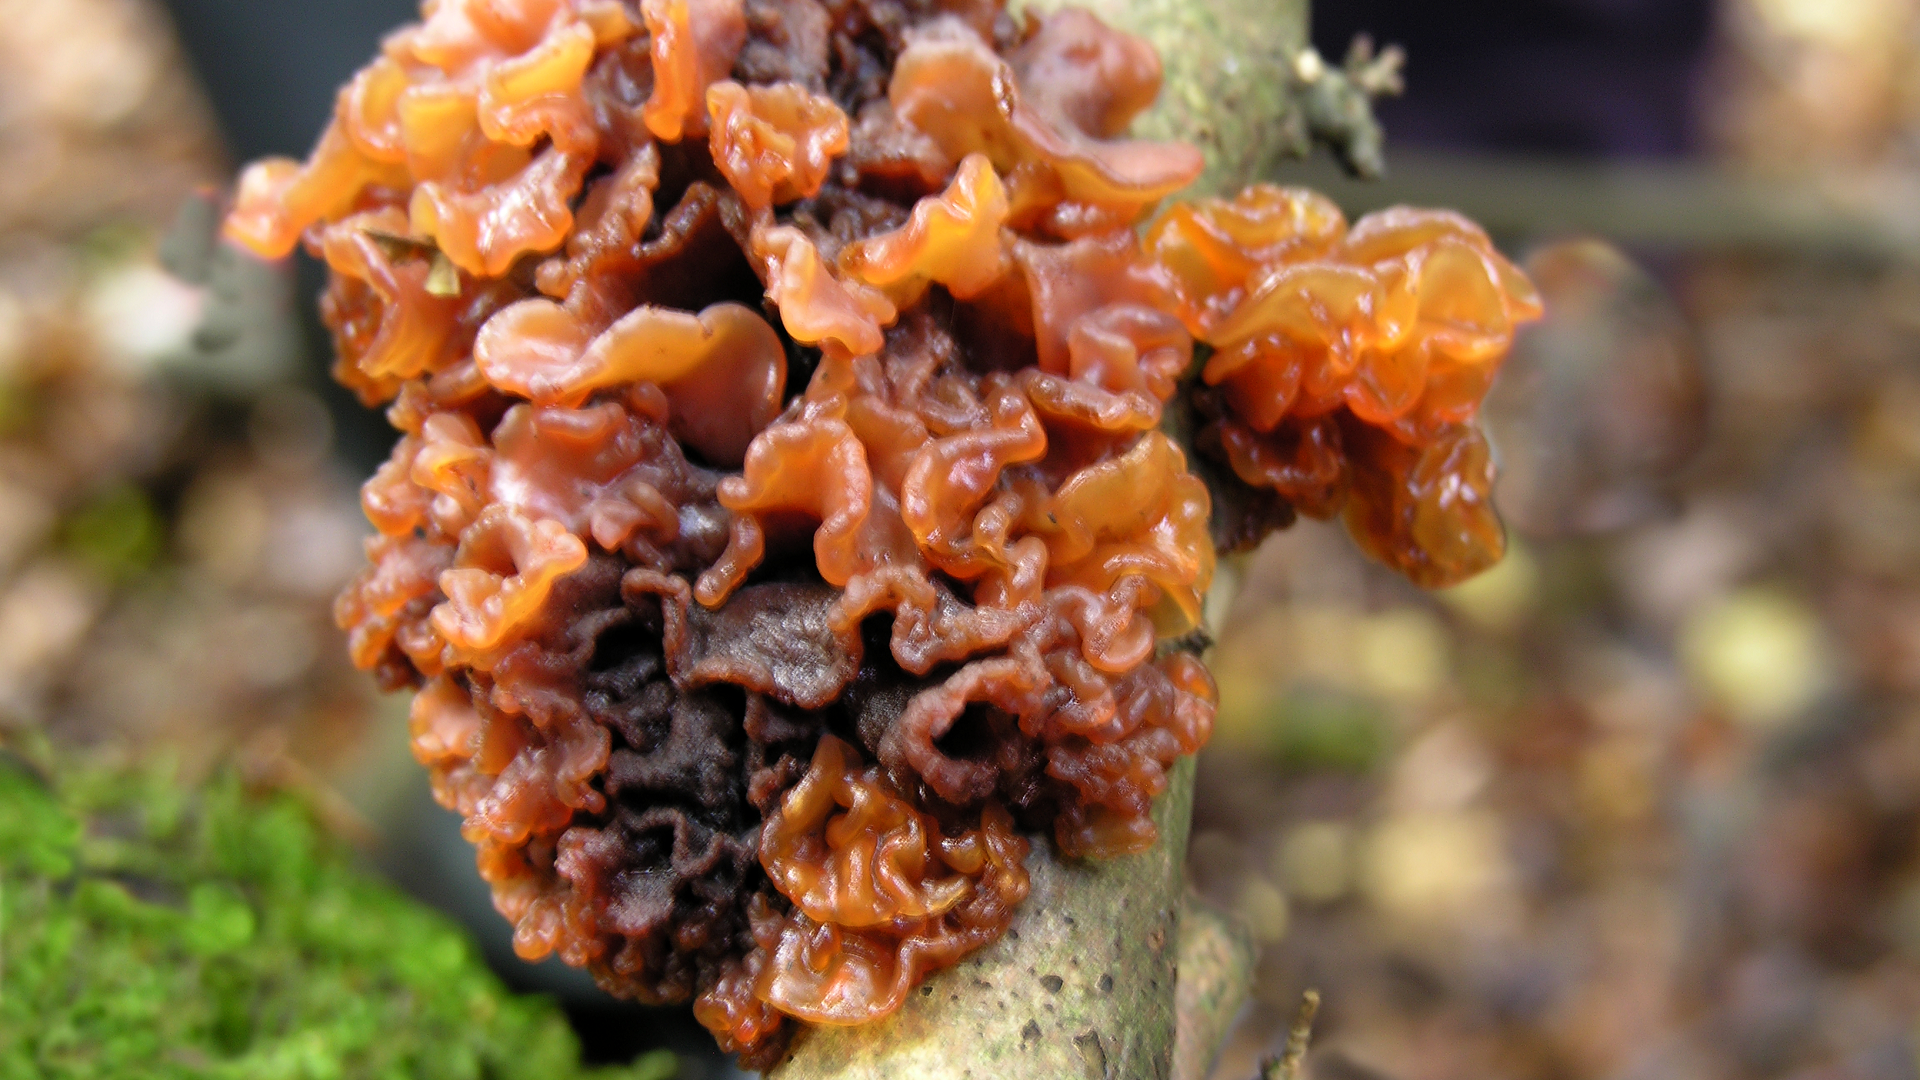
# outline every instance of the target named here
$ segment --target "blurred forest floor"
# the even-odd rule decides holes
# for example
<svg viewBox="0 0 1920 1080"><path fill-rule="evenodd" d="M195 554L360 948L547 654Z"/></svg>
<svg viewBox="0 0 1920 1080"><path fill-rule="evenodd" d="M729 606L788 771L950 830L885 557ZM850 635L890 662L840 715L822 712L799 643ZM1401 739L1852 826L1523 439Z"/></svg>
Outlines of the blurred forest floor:
<svg viewBox="0 0 1920 1080"><path fill-rule="evenodd" d="M1322 1080L1913 1078L1920 998L1920 255L1646 246L1637 260L1597 241L1542 242L1516 232L1503 240L1542 280L1553 315L1524 337L1490 408L1513 550L1503 566L1457 590L1425 596L1361 559L1336 528L1304 521L1246 561L1215 659L1224 711L1202 765L1191 870L1201 892L1245 917L1265 943L1254 1006L1216 1075L1239 1080L1279 1045L1305 987L1325 996L1309 1072ZM360 561L361 518L313 357L302 353L289 282L209 250L212 204L191 199L232 167L160 17L134 0L0 1L0 152L23 165L0 174L0 728L32 724L110 754L176 753L191 776L237 755L258 781L303 789L343 833L391 852L424 783L404 753L403 710L348 667L328 606Z"/></svg>

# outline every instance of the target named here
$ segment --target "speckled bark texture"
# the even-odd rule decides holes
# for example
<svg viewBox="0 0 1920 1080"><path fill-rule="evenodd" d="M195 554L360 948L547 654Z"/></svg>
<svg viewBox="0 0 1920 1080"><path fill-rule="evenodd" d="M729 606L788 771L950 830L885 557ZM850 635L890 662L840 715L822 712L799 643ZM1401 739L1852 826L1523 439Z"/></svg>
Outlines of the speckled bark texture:
<svg viewBox="0 0 1920 1080"><path fill-rule="evenodd" d="M1310 142L1308 126L1293 85L1294 58L1309 42L1307 0L1075 0L1107 22L1147 38L1159 52L1165 72L1162 91L1152 107L1133 123L1136 138L1183 140L1201 147L1208 167L1188 195L1231 193L1252 182L1269 179L1281 161L1307 152ZM1043 9L1058 5L1050 2L1032 5Z"/></svg>
<svg viewBox="0 0 1920 1080"><path fill-rule="evenodd" d="M1182 910L1176 989L1176 1033L1172 1072L1173 1080L1206 1080L1221 1048L1251 996L1257 947L1246 927L1189 893Z"/></svg>

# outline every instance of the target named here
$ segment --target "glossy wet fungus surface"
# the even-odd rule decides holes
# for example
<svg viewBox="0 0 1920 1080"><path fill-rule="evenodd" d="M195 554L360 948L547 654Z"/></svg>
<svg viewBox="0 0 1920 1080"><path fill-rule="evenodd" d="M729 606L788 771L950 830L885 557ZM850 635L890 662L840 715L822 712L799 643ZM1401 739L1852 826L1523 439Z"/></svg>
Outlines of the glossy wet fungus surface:
<svg viewBox="0 0 1920 1080"><path fill-rule="evenodd" d="M1218 546L1246 546L1296 513L1343 517L1360 545L1426 586L1462 579L1500 556L1488 450L1471 421L1518 322L1538 314L1533 290L1472 224L1450 214L1396 209L1349 226L1324 197L1274 186L1153 212L1201 168L1193 148L1124 137L1161 79L1153 50L1077 9L1020 18L985 0L432 0L340 94L334 119L307 163L260 162L242 178L227 235L268 258L304 244L332 270L322 310L338 346L337 376L402 430L391 460L364 486L370 564L336 607L357 663L414 696L412 742L443 803L458 812L522 957L558 954L620 996L682 1002L750 1065L774 1062L799 1022L852 1025L888 1014L920 979L1002 933L1029 889L1023 861L1037 833L1073 857L1115 856L1155 843L1149 809L1173 762L1206 742L1214 715L1212 681L1197 658L1161 644L1196 629ZM1192 432L1193 462L1163 429Z"/></svg>

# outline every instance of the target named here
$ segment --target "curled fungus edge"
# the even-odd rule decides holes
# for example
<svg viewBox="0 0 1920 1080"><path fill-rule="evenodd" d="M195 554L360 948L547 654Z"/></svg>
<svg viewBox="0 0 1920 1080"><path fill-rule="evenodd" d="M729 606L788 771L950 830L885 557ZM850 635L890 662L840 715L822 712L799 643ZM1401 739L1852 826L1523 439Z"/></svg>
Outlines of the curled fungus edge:
<svg viewBox="0 0 1920 1080"><path fill-rule="evenodd" d="M411 740L441 802L456 811L523 958L557 954L617 994L648 1002L684 1002L747 1065L769 1066L800 1024L862 1024L892 1012L920 979L1002 934L1026 894L1030 836L1087 859L1143 850L1157 841L1149 812L1173 762L1207 742L1215 694L1204 665L1164 642L1195 630L1216 559L1215 501L1264 503L1263 523L1338 515L1365 550L1426 586L1460 580L1500 557L1490 458L1473 418L1518 324L1539 315L1536 293L1472 223L1448 213L1395 209L1349 224L1323 196L1275 186L1156 210L1201 168L1192 147L1128 140L1127 124L1159 91L1154 50L1077 9L1016 17L994 0L430 0L347 87L309 160L259 162L242 175L226 236L266 258L303 246L331 271L321 311L336 340L338 377L402 432L391 458L364 486L369 564L335 608L356 663L413 696ZM1161 432L1170 409L1193 419L1191 449Z"/></svg>

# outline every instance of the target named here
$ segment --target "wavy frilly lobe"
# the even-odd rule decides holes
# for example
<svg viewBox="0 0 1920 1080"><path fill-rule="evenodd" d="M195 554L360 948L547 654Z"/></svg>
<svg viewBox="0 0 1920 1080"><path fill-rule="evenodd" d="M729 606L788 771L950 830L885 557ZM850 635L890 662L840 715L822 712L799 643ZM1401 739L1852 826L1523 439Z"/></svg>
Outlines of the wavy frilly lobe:
<svg viewBox="0 0 1920 1080"><path fill-rule="evenodd" d="M770 954L755 983L756 996L793 1015L815 1023L857 1024L891 1013L924 976L998 936L1030 887L1023 863L1028 847L1006 809L994 800L981 804L976 823L949 830L900 794L877 765L862 768L856 750L830 734L821 739L807 773L784 797L762 828L760 857L764 869L795 910L783 921L764 920L754 930Z"/></svg>
<svg viewBox="0 0 1920 1080"><path fill-rule="evenodd" d="M1332 204L1309 192L1261 187L1228 201L1211 199L1169 214L1149 231L1146 243L1174 273L1182 319L1214 349L1201 380L1217 390L1207 408L1214 414L1199 440L1244 484L1276 493L1311 516L1341 515L1361 547L1426 588L1453 584L1490 566L1503 553L1504 533L1489 502L1493 477L1488 447L1472 422L1519 325L1541 315L1537 292L1475 225L1454 213L1397 208L1366 216L1349 229Z"/></svg>
<svg viewBox="0 0 1920 1080"><path fill-rule="evenodd" d="M1425 584L1457 579L1498 553L1488 450L1470 422L1515 325L1538 311L1530 289L1469 222L1399 210L1348 225L1324 198L1278 187L1153 213L1200 168L1192 148L1126 138L1161 80L1153 50L1077 9L1016 17L991 0L435 0L341 93L330 125L307 162L262 162L242 177L227 235L267 257L304 243L331 271L321 310L336 339L338 376L402 432L391 458L364 486L369 565L336 604L354 660L392 687L416 687L410 735L439 800L459 813L520 954L587 967L608 991L649 1002L683 1002L749 1065L771 1064L798 1025L863 1023L893 1011L917 982L1002 933L1027 891L1028 834L1044 834L1073 857L1138 852L1157 841L1149 810L1174 762L1206 742L1215 692L1201 662L1164 644L1195 629L1214 568L1213 491L1307 514L1342 515L1365 548ZM1210 478L1161 427L1196 427Z"/></svg>

